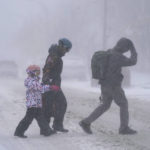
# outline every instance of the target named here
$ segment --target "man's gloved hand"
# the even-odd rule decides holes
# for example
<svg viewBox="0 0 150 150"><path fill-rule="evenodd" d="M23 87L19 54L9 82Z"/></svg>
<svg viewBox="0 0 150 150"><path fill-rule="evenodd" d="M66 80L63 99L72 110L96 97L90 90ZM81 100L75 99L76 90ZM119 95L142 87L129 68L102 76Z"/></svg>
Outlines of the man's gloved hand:
<svg viewBox="0 0 150 150"><path fill-rule="evenodd" d="M131 41L130 46L130 51L135 51L135 48L133 43Z"/></svg>
<svg viewBox="0 0 150 150"><path fill-rule="evenodd" d="M60 87L56 85L51 85L50 88L52 91L59 91L60 89Z"/></svg>

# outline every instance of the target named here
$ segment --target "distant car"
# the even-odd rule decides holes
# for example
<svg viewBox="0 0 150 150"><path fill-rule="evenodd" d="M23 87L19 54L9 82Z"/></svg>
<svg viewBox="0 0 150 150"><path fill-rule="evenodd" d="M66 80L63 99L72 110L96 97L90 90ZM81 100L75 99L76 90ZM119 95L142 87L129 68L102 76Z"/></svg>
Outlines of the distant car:
<svg viewBox="0 0 150 150"><path fill-rule="evenodd" d="M18 68L17 64L13 61L12 61L2 60L4 61L0 61L0 77L10 77L14 78L18 77Z"/></svg>
<svg viewBox="0 0 150 150"><path fill-rule="evenodd" d="M86 66L87 67L85 62L80 58L76 57L78 58L74 57L76 58L72 58L66 59L62 62L64 62L63 74L62 72L62 78L68 80L72 79L76 79L81 81L82 80L86 80L87 78L87 70Z"/></svg>

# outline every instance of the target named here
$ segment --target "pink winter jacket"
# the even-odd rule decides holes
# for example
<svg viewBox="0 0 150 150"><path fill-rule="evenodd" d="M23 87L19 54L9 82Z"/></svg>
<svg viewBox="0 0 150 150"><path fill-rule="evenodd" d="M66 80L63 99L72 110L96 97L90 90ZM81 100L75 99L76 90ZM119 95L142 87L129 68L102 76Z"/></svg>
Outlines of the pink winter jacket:
<svg viewBox="0 0 150 150"><path fill-rule="evenodd" d="M37 77L31 77L29 75L27 79L25 79L24 84L27 89L26 92L26 104L27 108L35 107L39 108L40 107L41 109L42 105L42 96L41 94L45 92L50 91L50 85L41 85L39 82L39 78Z"/></svg>

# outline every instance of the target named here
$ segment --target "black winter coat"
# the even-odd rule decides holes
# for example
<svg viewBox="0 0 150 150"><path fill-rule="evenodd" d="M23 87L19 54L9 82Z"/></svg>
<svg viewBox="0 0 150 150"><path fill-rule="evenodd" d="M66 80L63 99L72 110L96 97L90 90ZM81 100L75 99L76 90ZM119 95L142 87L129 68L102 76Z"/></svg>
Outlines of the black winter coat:
<svg viewBox="0 0 150 150"><path fill-rule="evenodd" d="M125 56L121 53L117 51L114 49L110 50L111 54L108 61L108 66L105 78L106 79L102 80L99 81L101 85L105 85L118 86L118 85L120 86L122 82L123 78L123 76L121 72L122 72L122 67L125 67L135 65L137 62L137 55L136 51L131 51L131 56L129 58Z"/></svg>
<svg viewBox="0 0 150 150"><path fill-rule="evenodd" d="M63 62L61 56L59 55L58 46L56 45L52 45L49 50L49 54L46 60L43 70L43 75L42 80L43 84L49 84L54 85L61 86L61 75L63 67Z"/></svg>

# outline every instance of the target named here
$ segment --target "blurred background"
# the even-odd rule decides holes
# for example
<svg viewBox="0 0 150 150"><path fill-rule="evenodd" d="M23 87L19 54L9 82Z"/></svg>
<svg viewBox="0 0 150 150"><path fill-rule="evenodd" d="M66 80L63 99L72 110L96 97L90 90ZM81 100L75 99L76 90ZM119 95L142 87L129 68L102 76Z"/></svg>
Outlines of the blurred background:
<svg viewBox="0 0 150 150"><path fill-rule="evenodd" d="M150 0L128 0L124 1L120 0L79 0L81 1L73 0L0 0L0 16L1 20L0 27L0 77L17 77L21 78L26 76L25 68L30 64L36 64L42 67L48 54L48 49L51 44L57 43L58 39L65 37L71 40L73 44L72 50L64 58L64 69L62 75L64 79L76 79L81 81L86 80L91 80L90 64L90 60L93 53L98 50L107 50L108 48L112 48L121 37L125 37L129 38L133 41L138 53L138 64L123 72L126 74L125 83L128 87L132 82L136 83L143 80L142 84L150 84L149 74L150 72L150 50L149 52L150 44L149 40L150 38Z"/></svg>

